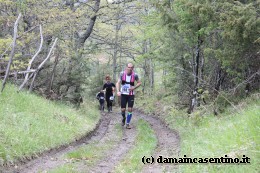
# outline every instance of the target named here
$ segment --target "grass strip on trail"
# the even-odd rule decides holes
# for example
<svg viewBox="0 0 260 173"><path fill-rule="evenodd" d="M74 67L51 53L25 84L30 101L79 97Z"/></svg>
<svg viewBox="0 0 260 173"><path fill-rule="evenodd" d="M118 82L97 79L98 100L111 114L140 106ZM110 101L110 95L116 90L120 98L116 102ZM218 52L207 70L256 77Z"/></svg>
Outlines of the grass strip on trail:
<svg viewBox="0 0 260 173"><path fill-rule="evenodd" d="M103 159L106 152L113 148L114 145L119 142L122 138L123 132L121 127L120 124L116 124L114 127L115 129L113 130L116 134L111 137L112 136L105 136L107 137L104 141L100 142L101 141L91 143L75 151L71 152L67 154L67 158L69 159L86 160L86 164L89 166L92 166L98 163L96 162L102 159Z"/></svg>
<svg viewBox="0 0 260 173"><path fill-rule="evenodd" d="M71 163L71 164L69 163L67 164L66 164L50 171L47 173L78 173L77 168L76 170L75 164Z"/></svg>
<svg viewBox="0 0 260 173"><path fill-rule="evenodd" d="M69 160L70 163L65 164L50 171L48 172L50 173L71 172L73 167L73 171L81 172L77 170L78 164L76 163L83 162L88 167L93 166L97 164L103 159L107 152L113 148L122 138L123 134L122 128L120 124L116 124L114 127L114 130L113 130L116 134L111 137L112 136L108 136L106 137L108 138L101 142L93 142L82 147L74 151L70 152L65 156L67 160Z"/></svg>
<svg viewBox="0 0 260 173"><path fill-rule="evenodd" d="M157 143L157 139L155 134L153 130L149 124L145 121L141 119L140 119L137 124L137 136L135 142L135 144L132 149L130 149L126 156L115 169L113 172L118 172L123 173L121 172L128 173L137 172L141 172L143 166L142 159L145 156L149 156L152 154L156 147ZM130 133L130 131L127 132Z"/></svg>
<svg viewBox="0 0 260 173"><path fill-rule="evenodd" d="M90 103L86 103L78 110L68 106L50 101L35 95L24 92L17 93L17 88L12 85L7 85L3 93L1 93L0 100L0 165L13 162L18 159L29 158L49 149L65 144L69 143L81 137L95 128L95 126L100 118L100 114L98 110L92 109L95 107Z"/></svg>

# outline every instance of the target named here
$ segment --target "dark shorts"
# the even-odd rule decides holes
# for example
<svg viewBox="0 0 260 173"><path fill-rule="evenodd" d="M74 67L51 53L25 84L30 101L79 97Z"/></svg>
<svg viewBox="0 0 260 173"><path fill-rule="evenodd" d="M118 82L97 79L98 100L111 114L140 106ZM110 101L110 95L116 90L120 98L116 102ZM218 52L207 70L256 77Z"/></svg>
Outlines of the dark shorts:
<svg viewBox="0 0 260 173"><path fill-rule="evenodd" d="M99 102L100 104L104 104L104 99L100 99Z"/></svg>
<svg viewBox="0 0 260 173"><path fill-rule="evenodd" d="M123 95L122 93L121 98L121 108L126 108L126 104L128 104L128 107L133 108L134 102L134 95Z"/></svg>

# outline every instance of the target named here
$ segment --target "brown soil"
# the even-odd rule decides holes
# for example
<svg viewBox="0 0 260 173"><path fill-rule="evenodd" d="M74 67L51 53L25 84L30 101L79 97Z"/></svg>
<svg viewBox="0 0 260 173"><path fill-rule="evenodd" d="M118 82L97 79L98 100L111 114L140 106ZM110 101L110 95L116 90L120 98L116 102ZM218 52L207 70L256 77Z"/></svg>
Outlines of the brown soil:
<svg viewBox="0 0 260 173"><path fill-rule="evenodd" d="M129 149L133 148L137 131L135 126L140 118L143 119L149 123L155 132L156 136L158 140L157 148L154 152L153 156L156 160L159 156L168 157L177 157L180 151L179 142L180 142L178 133L170 129L156 117L146 115L136 110L133 114L132 123L132 129L126 129L123 126L123 137L116 142L112 148L104 153L104 157L95 164L91 166L87 165L84 160L78 161L75 165L75 169L79 172L100 172L104 173L113 172L114 169L126 155ZM3 171L8 173L10 172L14 173L16 172L23 173L46 172L55 168L63 165L69 162L64 156L66 154L77 149L82 146L87 145L93 142L97 142L102 145L103 144L110 139L115 138L116 134L114 129L115 125L121 123L121 119L120 110L118 109L111 113L102 113L102 117L100 122L97 126L96 130L85 137L67 146L61 147L45 153L40 155L39 157L28 162L13 166ZM156 163L151 165L144 165L142 172L150 173L151 172L173 172L179 168L175 165L169 164L160 164ZM141 157L140 160L141 163Z"/></svg>

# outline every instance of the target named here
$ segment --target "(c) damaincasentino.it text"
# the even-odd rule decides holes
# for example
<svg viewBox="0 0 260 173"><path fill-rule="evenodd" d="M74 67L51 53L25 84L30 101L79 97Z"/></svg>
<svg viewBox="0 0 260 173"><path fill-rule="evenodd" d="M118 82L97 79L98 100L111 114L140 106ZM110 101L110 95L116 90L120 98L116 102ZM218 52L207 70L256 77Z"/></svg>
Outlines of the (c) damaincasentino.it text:
<svg viewBox="0 0 260 173"><path fill-rule="evenodd" d="M242 158L231 158L226 155L224 157L216 158L195 158L187 157L185 154L184 157L180 158L168 157L159 156L158 158L154 158L153 156L148 157L144 156L142 159L143 164L152 164L156 162L158 163L162 163L181 164L194 164L201 163L205 164L209 163L220 164L249 164L250 162L250 158L245 156L244 154Z"/></svg>

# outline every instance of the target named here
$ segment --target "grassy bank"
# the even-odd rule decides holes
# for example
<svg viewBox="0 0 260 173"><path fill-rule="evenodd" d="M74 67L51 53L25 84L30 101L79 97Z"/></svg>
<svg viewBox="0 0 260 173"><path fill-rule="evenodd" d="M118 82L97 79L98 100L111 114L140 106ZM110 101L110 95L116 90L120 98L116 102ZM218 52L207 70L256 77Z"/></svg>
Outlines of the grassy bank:
<svg viewBox="0 0 260 173"><path fill-rule="evenodd" d="M181 138L181 153L180 157L184 155L194 158L224 157L226 155L231 158L242 158L244 155L250 158L250 164L239 165L223 164L191 164L181 165L180 168L181 172L258 172L260 169L259 165L260 161L260 140L259 136L260 116L260 106L259 95L257 94L249 99L241 101L239 105L236 105L236 109L232 108L228 108L221 114L217 116L212 115L209 107L205 107L190 115L187 115L185 110L178 110L174 108L174 105L169 105L163 102L145 102L139 101L139 108L140 106L147 112L156 113L162 119L169 124L169 127L179 131ZM156 108L155 104L162 104ZM166 109L164 105L168 105ZM150 97L149 100L153 100ZM161 114L157 112L163 112Z"/></svg>
<svg viewBox="0 0 260 173"><path fill-rule="evenodd" d="M38 96L24 92L17 93L17 88L12 85L7 85L4 91L0 96L0 165L13 162L18 159L29 158L46 150L65 144L69 143L81 137L92 130L93 130L99 119L100 115L98 111L94 109L92 103L84 103L79 110L75 110L74 108L61 104L49 101Z"/></svg>

